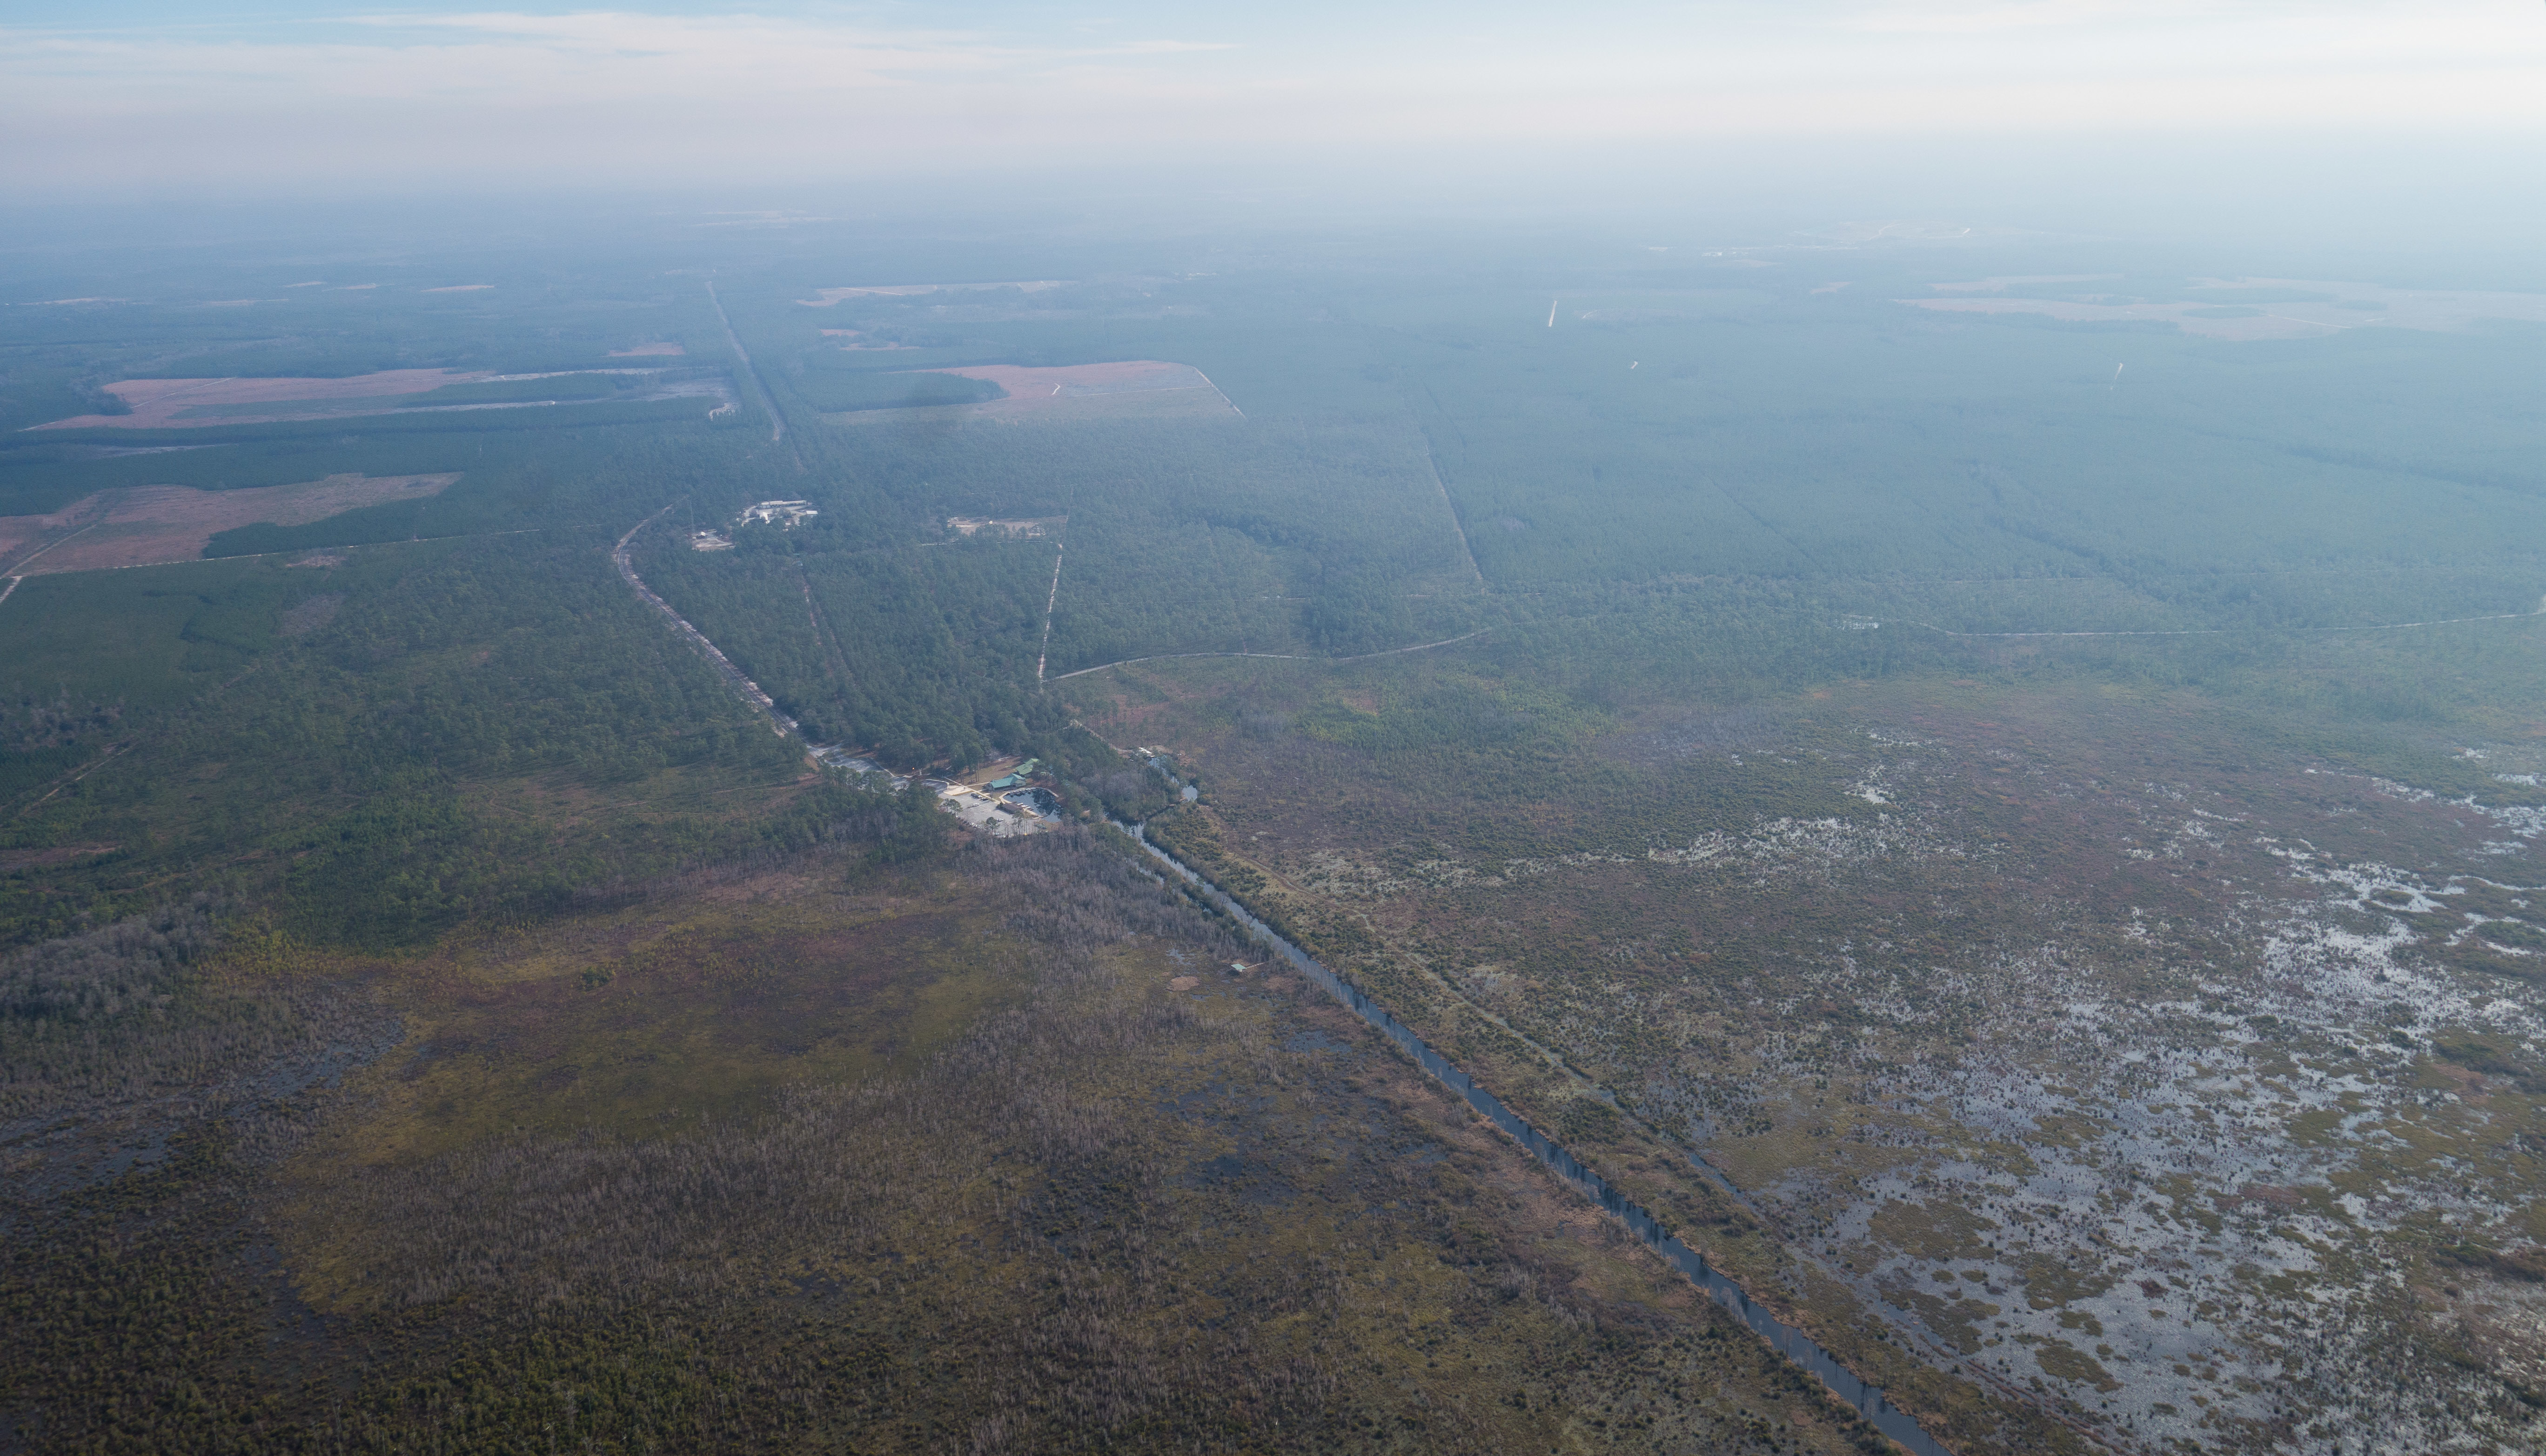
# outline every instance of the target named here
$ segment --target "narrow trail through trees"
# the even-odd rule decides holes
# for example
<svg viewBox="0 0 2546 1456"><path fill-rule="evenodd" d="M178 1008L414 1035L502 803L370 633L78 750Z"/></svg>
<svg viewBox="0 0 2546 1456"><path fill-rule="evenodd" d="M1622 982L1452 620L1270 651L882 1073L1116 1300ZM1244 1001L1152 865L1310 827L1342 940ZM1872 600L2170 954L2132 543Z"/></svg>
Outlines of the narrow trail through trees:
<svg viewBox="0 0 2546 1456"><path fill-rule="evenodd" d="M1066 528L1064 524L1062 537L1057 542L1056 560L1039 646L1036 679L1039 685L1045 682L1050 639L1065 552L1065 536Z"/></svg>
<svg viewBox="0 0 2546 1456"><path fill-rule="evenodd" d="M1424 437L1426 462L1443 507L1449 518L1461 550L1476 584L1482 589L1487 586L1476 557L1459 513L1447 492L1445 482L1439 471L1436 458L1427 432Z"/></svg>
<svg viewBox="0 0 2546 1456"><path fill-rule="evenodd" d="M1486 628L1451 639L1342 657L1327 657L1306 654L1235 652L1193 652L1158 654L1120 660L1053 676L1051 681L1056 682L1077 676L1146 661L1220 657L1253 658L1340 663L1357 661L1446 646L1484 636L1493 629Z"/></svg>

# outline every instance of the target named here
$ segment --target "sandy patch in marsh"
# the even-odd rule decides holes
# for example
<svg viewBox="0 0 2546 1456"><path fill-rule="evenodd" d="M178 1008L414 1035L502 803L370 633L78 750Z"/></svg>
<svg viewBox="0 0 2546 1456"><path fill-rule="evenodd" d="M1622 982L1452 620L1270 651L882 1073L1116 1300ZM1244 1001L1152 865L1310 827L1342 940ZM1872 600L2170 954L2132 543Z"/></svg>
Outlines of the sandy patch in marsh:
<svg viewBox="0 0 2546 1456"><path fill-rule="evenodd" d="M166 485L99 492L45 516L0 517L0 561L11 574L38 574L154 564L201 558L214 533L252 524L300 525L360 507L435 496L461 477L456 473L383 477L347 474L301 483L224 491Z"/></svg>
<svg viewBox="0 0 2546 1456"><path fill-rule="evenodd" d="M616 358L663 356L681 356L687 352L681 344L672 342L651 342L633 346L629 348L610 351L607 357Z"/></svg>
<svg viewBox="0 0 2546 1456"><path fill-rule="evenodd" d="M108 385L104 388L133 407L128 414L79 416L31 427L35 429L99 428L144 429L260 422L295 418L293 405L333 405L345 400L422 393L451 385L478 382L492 377L489 373L421 369L389 371L339 379L246 378L128 380ZM186 418L192 411L220 409L247 404L274 404L272 413L217 413L206 418ZM342 408L329 408L324 413L340 413Z"/></svg>

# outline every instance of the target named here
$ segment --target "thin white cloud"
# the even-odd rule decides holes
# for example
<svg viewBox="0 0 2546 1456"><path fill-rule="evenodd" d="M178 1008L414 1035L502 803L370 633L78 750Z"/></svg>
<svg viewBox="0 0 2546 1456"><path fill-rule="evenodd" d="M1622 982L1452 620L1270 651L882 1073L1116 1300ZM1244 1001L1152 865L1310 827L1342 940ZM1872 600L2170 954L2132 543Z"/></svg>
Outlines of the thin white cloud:
<svg viewBox="0 0 2546 1456"><path fill-rule="evenodd" d="M1133 42L1120 46L1086 50L1078 53L1089 54L1121 53L1126 54L1174 54L1226 50L1239 48L1233 43L1163 40Z"/></svg>
<svg viewBox="0 0 2546 1456"><path fill-rule="evenodd" d="M2120 5L2097 0L2012 0L2012 4L1858 4L1457 13L1462 32L1373 11L1366 24L1304 28L1262 19L1134 18L1095 38L1074 18L1043 30L884 25L744 12L368 14L240 32L0 30L0 181L22 186L415 174L617 179L711 167L729 175L834 176L887 168L1212 154L1233 148L1608 143L1723 137L2243 128L2460 128L2546 131L2546 6L2523 3Z"/></svg>
<svg viewBox="0 0 2546 1456"><path fill-rule="evenodd" d="M2198 8L2112 3L2108 0L2030 0L2026 3L1975 7L1941 8L1929 5L1879 7L1839 19L1836 26L1879 34L1971 35L2009 31L2031 31L2094 26L2116 20L2162 25L2218 14L2218 7Z"/></svg>

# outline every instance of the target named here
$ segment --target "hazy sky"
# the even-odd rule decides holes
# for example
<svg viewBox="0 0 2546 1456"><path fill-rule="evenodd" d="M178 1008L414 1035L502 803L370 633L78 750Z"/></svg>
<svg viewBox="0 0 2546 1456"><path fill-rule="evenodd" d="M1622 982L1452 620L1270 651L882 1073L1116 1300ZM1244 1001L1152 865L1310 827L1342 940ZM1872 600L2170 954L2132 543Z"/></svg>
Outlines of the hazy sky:
<svg viewBox="0 0 2546 1456"><path fill-rule="evenodd" d="M2204 138L2329 134L2534 140L2546 136L2546 5L2536 0L2181 4L2070 0L1640 4L1294 3L624 5L602 8L367 8L309 0L222 6L158 0L12 0L0 36L0 185L21 190L547 182L675 185L1072 164L1262 162L1621 146L1736 146L1784 139L2167 135L2177 147Z"/></svg>

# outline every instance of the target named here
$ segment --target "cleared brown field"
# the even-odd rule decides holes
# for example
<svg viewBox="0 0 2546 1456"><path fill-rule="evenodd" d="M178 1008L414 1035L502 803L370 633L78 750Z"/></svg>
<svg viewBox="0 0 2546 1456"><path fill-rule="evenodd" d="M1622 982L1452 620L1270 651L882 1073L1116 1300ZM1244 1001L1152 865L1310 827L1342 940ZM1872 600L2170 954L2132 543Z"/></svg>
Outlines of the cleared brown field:
<svg viewBox="0 0 2546 1456"><path fill-rule="evenodd" d="M201 558L214 533L252 524L301 525L364 506L434 496L461 477L457 472L387 477L349 474L294 484L213 492L179 486L152 486L97 493L46 516L0 517L0 560L12 574L37 574L144 565Z"/></svg>
<svg viewBox="0 0 2546 1456"><path fill-rule="evenodd" d="M827 416L833 420L860 421L923 416L950 416L1019 422L1024 420L1239 415L1237 408L1201 371L1184 364L1144 360L1057 367L968 366L929 371L995 383L1007 391L1007 397L980 403L854 412Z"/></svg>
<svg viewBox="0 0 2546 1456"><path fill-rule="evenodd" d="M340 379L247 378L129 380L107 385L105 389L132 406L130 414L78 416L40 425L33 429L103 428L144 429L270 422L345 413L341 401L421 393L452 385L477 382L490 377L487 373L421 369L388 371ZM236 406L273 404L272 411L237 411Z"/></svg>
<svg viewBox="0 0 2546 1456"><path fill-rule="evenodd" d="M2434 332L2462 332L2488 320L2546 322L2546 295L2397 290L2376 285L2327 281L2262 279L2199 280L2183 299L2120 300L2087 290L2070 298L1981 297L2014 285L2100 282L2083 276L1988 279L1930 287L1958 297L1901 300L1907 304L1934 311L1997 314L2028 313L2075 322L2148 321L2170 323L2186 333L2232 342L2315 338L2365 326L2388 326ZM2255 288L2313 291L2330 297L2252 304L2236 303L2234 293L2204 300L2204 291Z"/></svg>
<svg viewBox="0 0 2546 1456"><path fill-rule="evenodd" d="M796 300L801 307L831 307L845 299L866 297L887 298L911 298L942 292L972 292L1012 288L1028 294L1062 286L1067 280L1034 280L985 283L918 284L818 289L814 299Z"/></svg>
<svg viewBox="0 0 2546 1456"><path fill-rule="evenodd" d="M2249 309L2234 317L2202 317L2201 304L2184 302L2113 305L2054 300L1971 298L1904 300L1915 307L1936 311L1994 314L2029 313L2074 322L2149 321L2170 323L2187 333L2231 341L2249 341L2323 337L2350 325Z"/></svg>

